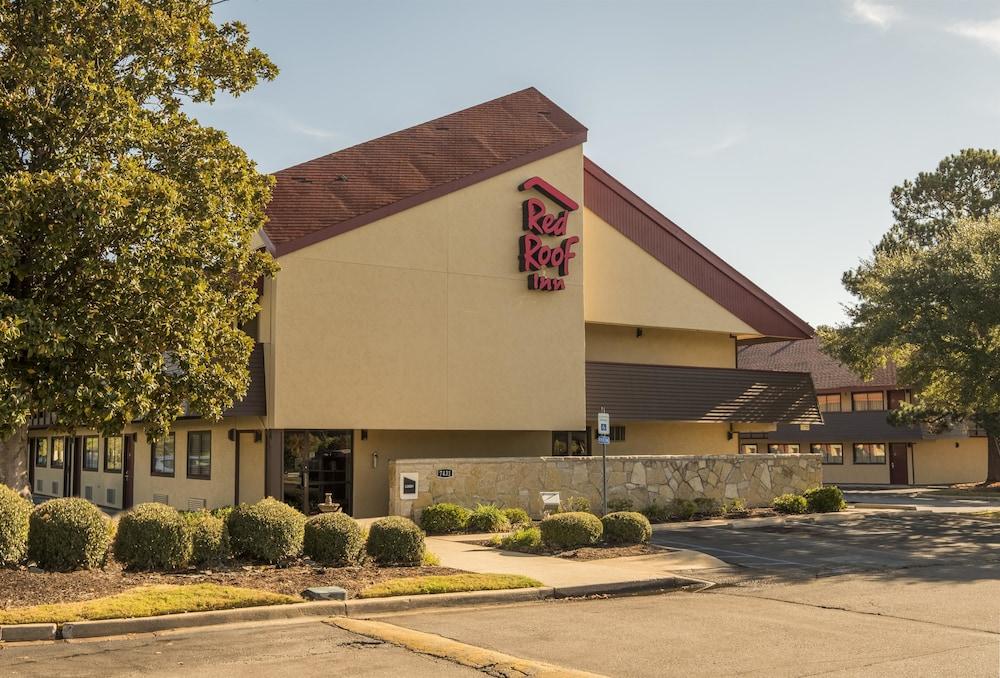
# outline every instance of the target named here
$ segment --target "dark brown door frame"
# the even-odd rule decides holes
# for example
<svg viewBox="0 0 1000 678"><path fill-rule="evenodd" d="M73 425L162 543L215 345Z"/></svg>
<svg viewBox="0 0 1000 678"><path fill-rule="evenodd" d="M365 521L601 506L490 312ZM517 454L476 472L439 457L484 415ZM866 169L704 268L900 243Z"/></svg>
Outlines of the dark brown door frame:
<svg viewBox="0 0 1000 678"><path fill-rule="evenodd" d="M124 436L124 467L122 509L127 510L132 507L134 499L134 452L137 433Z"/></svg>
<svg viewBox="0 0 1000 678"><path fill-rule="evenodd" d="M905 443L889 443L890 484L902 484L909 485L908 452L908 445Z"/></svg>
<svg viewBox="0 0 1000 678"><path fill-rule="evenodd" d="M76 465L75 458L75 438L67 436L64 437L64 453L63 476L62 492L64 497L69 497L73 496L73 482L74 470Z"/></svg>

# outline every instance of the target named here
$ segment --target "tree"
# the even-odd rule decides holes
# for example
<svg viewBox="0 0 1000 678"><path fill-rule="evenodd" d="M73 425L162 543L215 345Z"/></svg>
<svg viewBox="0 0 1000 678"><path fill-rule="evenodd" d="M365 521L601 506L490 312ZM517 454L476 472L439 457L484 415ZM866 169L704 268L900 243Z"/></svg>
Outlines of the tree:
<svg viewBox="0 0 1000 678"><path fill-rule="evenodd" d="M870 258L844 275L844 285L858 300L847 307L849 323L833 328L819 328L825 351L865 376L889 361L895 363L900 382L913 388L916 398L888 415L893 423L925 423L937 432L969 421L988 434L988 482L1000 481L1000 304L1000 215L995 211L1000 200L1000 164L996 151L965 151L942 162L937 173L924 174L892 191L896 222Z"/></svg>
<svg viewBox="0 0 1000 678"><path fill-rule="evenodd" d="M113 435L134 420L142 420L148 436L160 437L187 408L213 420L246 392L252 340L238 328L257 313L257 281L275 270L269 255L253 250L251 240L263 223L271 182L223 132L202 125L182 109L185 102L212 102L219 91L237 96L278 72L265 54L249 45L247 29L239 22L215 24L209 0L8 0L0 6L0 430L3 481L23 487L27 419L32 412L55 412L61 428L88 427Z"/></svg>

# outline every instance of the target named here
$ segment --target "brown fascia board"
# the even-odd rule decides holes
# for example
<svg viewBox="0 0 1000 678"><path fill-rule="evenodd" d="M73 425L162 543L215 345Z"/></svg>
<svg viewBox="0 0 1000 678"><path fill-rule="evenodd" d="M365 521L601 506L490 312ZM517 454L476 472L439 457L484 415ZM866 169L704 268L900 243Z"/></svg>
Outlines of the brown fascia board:
<svg viewBox="0 0 1000 678"><path fill-rule="evenodd" d="M639 240L620 225L615 223L610 213L612 208L585 190L584 202L586 206L652 256L766 337L786 339L805 339L813 337L815 332L812 327L665 216L658 211L586 156L584 162L585 179L596 181L627 205L641 214L647 228L658 228L686 250L689 267L683 268L674 265L663 250L654 246L652 242Z"/></svg>

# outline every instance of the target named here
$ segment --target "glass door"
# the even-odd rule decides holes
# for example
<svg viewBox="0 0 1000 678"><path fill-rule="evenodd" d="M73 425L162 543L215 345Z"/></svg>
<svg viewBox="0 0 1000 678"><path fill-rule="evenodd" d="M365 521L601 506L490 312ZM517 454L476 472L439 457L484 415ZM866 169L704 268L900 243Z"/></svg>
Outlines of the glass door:
<svg viewBox="0 0 1000 678"><path fill-rule="evenodd" d="M308 431L286 431L284 449L284 501L307 514L318 513L320 504L325 502L327 495L347 513L351 513L353 430L312 430Z"/></svg>

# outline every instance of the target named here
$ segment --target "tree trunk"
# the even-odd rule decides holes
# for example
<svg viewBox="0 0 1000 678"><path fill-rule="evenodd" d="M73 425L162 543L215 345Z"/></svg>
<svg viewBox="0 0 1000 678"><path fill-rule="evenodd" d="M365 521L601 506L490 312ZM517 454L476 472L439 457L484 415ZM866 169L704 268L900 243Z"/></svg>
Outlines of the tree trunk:
<svg viewBox="0 0 1000 678"><path fill-rule="evenodd" d="M17 429L11 437L0 442L0 483L10 486L24 496L30 496L31 490L28 480L28 452L27 425L23 425Z"/></svg>
<svg viewBox="0 0 1000 678"><path fill-rule="evenodd" d="M987 429L988 465L986 483L1000 482L1000 435L1000 431L995 431L991 429Z"/></svg>

